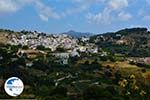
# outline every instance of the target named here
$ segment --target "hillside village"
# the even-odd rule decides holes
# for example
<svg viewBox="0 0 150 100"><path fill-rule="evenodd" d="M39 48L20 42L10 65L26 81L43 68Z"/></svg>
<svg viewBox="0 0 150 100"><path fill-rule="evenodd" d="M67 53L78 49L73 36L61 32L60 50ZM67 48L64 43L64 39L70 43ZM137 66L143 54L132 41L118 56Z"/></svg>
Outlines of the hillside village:
<svg viewBox="0 0 150 100"><path fill-rule="evenodd" d="M19 52L23 53L24 52L29 52L26 54L32 54L33 51L36 54L40 53L45 54L48 52L44 50L40 50L43 49L47 49L54 55L61 58L64 56L64 58L69 58L66 56L80 56L81 53L99 54L102 56L106 56L110 53L114 54L124 54L130 56L129 61L139 62L147 64L150 64L149 59L149 42L150 34L146 28L134 28L132 29L125 29L115 32L109 32L104 34L94 35L90 37L84 36L79 38L75 38L64 33L60 34L50 34L40 33L36 31L30 32L32 31L26 31L24 30L19 32L15 32L10 30L5 30L1 29L0 31L1 35L0 34L1 42L4 43L12 45L20 45L25 47L30 50L27 50L19 49L18 53ZM41 47L39 51L38 51L37 47ZM71 30L71 34L73 35L73 33ZM138 53L133 53L136 52Z"/></svg>
<svg viewBox="0 0 150 100"><path fill-rule="evenodd" d="M149 89L150 77L150 63L149 50L149 32L142 28L138 29L125 29L117 32L104 34L95 35L90 37L86 37L74 38L66 34L48 34L35 32L26 31L16 32L8 30L0 30L0 48L0 98L6 98L11 99L3 90L3 84L6 78L13 76L16 76L20 78L24 81L25 87L24 92L18 98L49 100L59 100L63 98L63 100L100 100L96 98L101 98L105 100L109 100L111 96L112 100L149 100L150 93ZM144 42L142 41L144 36Z"/></svg>
<svg viewBox="0 0 150 100"><path fill-rule="evenodd" d="M19 45L21 44L23 46L27 46L31 49L36 49L38 45L39 47L40 45L44 46L44 47L49 49L53 52L54 50L55 52L57 48L62 48L68 51L70 51L70 52L79 50L81 52L85 52L96 53L98 52L98 48L94 44L90 43L86 43L86 45L83 45L85 46L79 44L79 40L71 37L65 34L57 35L59 34L55 35L48 35L44 36L43 34L33 33L35 32L26 34L20 33L20 36L19 37L13 34L9 38L8 44L15 45ZM87 41L87 38L81 38L82 42L83 42Z"/></svg>
<svg viewBox="0 0 150 100"><path fill-rule="evenodd" d="M72 37L65 34L45 34L36 32L22 31L16 34L12 34L15 32L10 32L8 36L5 33L6 38L8 39L7 42L4 43L17 46L20 45L23 47L27 47L25 48L29 50L27 50L19 49L18 53L17 54L23 55L23 53L25 53L29 56L27 57L32 57L36 55L37 54L42 53L40 54L45 54L48 52L41 50L38 51L37 47L43 47L43 49L48 49L51 53L52 54L59 58L63 58L64 59L66 64L67 64L68 60L66 60L70 57L80 56L80 53L89 53L94 54L98 53L99 48L95 45L95 44L87 42L89 41L89 37L82 37L80 40ZM106 55L106 53L102 53L102 55ZM83 43L85 44L82 44Z"/></svg>

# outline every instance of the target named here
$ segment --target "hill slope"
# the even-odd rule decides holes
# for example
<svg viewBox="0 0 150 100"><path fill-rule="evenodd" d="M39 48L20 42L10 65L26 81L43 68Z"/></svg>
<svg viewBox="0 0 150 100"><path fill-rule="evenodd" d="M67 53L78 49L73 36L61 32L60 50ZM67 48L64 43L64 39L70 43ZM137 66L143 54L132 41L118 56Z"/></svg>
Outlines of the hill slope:
<svg viewBox="0 0 150 100"><path fill-rule="evenodd" d="M0 29L0 43L4 44L7 43L12 35L12 34L19 35L18 32L11 31L11 30L4 29Z"/></svg>
<svg viewBox="0 0 150 100"><path fill-rule="evenodd" d="M124 29L116 32L111 32L103 34L96 35L91 37L90 40L90 42L97 44L100 48L101 47L106 50L109 51L114 54L115 53L120 53L125 54L129 56L141 56L139 57L144 56L144 57L146 56L150 56L150 32L146 29L148 28L132 28L128 29Z"/></svg>

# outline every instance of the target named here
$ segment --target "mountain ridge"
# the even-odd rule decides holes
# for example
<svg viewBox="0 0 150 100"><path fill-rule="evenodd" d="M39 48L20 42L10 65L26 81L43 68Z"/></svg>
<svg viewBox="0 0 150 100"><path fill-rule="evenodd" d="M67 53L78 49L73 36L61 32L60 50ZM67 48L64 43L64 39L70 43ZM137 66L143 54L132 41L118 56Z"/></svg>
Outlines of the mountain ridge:
<svg viewBox="0 0 150 100"><path fill-rule="evenodd" d="M88 32L78 32L73 30L69 30L71 31L61 33L61 34L65 34L71 36L75 38L88 37L92 36L93 35L95 34Z"/></svg>

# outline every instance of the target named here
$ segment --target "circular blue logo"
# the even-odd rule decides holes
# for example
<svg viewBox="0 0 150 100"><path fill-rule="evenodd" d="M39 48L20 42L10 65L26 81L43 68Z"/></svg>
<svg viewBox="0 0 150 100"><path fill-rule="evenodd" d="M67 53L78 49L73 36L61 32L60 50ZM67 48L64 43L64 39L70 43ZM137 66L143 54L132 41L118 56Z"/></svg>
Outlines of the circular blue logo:
<svg viewBox="0 0 150 100"><path fill-rule="evenodd" d="M5 83L4 88L7 94L11 96L15 96L13 97L20 95L23 91L24 87L24 85L22 81L22 80L17 77L12 77L8 79L7 79Z"/></svg>

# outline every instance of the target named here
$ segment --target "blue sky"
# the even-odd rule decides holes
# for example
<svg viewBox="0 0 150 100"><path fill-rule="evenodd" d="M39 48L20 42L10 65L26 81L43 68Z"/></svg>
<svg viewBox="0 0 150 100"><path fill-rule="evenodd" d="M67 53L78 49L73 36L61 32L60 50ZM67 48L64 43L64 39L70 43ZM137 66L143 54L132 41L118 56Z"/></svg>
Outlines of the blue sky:
<svg viewBox="0 0 150 100"><path fill-rule="evenodd" d="M0 0L0 28L6 28L15 30L19 31L24 29L33 31L35 30L43 32L52 33L56 33L65 32L71 30L79 31L81 32L85 32L102 33L110 31L116 31L123 28L138 27L146 27L150 29L149 22L150 24L150 0Z"/></svg>

